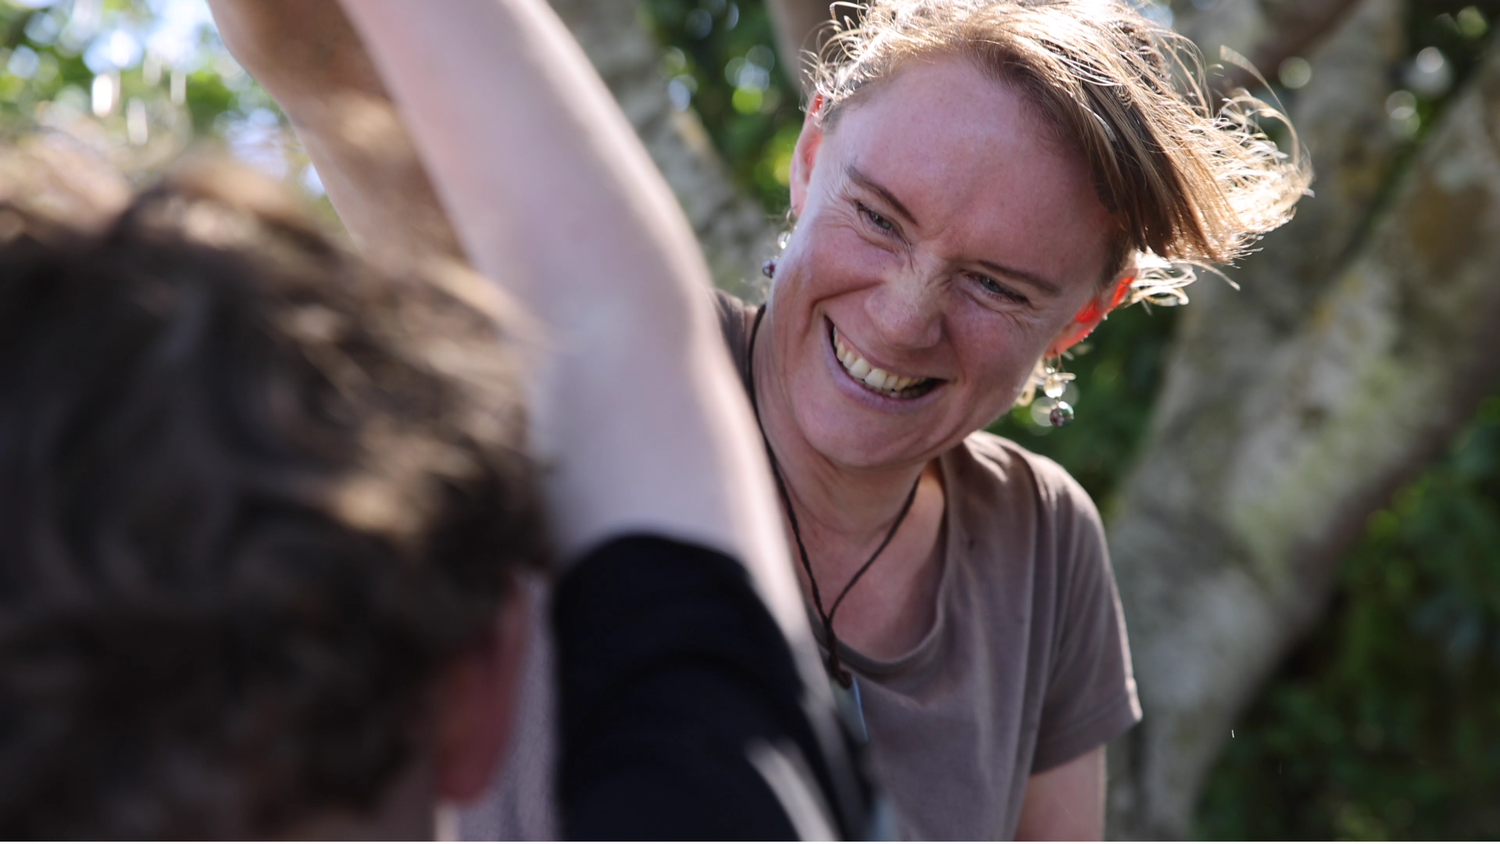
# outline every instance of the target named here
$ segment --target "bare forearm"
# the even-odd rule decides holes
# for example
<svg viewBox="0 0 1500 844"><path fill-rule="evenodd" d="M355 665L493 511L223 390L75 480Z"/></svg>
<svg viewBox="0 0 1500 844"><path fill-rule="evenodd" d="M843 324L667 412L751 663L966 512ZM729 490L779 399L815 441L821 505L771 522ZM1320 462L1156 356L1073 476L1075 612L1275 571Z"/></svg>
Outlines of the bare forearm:
<svg viewBox="0 0 1500 844"><path fill-rule="evenodd" d="M457 241L375 65L337 0L208 0L221 36L237 59L275 99L292 122L338 214L361 251L382 264L398 264L431 256L460 258Z"/></svg>

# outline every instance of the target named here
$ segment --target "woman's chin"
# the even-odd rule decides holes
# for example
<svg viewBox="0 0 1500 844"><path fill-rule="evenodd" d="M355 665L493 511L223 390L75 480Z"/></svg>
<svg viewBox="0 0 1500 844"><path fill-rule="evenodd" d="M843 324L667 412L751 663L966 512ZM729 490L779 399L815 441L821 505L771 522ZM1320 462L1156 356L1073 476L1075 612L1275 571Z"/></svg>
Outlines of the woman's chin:
<svg viewBox="0 0 1500 844"><path fill-rule="evenodd" d="M803 419L802 427L809 445L823 457L836 465L854 469L870 469L891 468L928 459L939 444L931 441L919 430L888 430L907 426L892 426L870 425L852 417Z"/></svg>
<svg viewBox="0 0 1500 844"><path fill-rule="evenodd" d="M874 390L856 382L841 368L836 358L829 352L823 366L808 367L793 382L792 394L799 397L793 412L804 439L819 454L836 465L856 469L876 469L920 462L941 451L947 439L957 442L966 432L955 431L950 402L955 398L952 384L942 382L911 396L900 396Z"/></svg>

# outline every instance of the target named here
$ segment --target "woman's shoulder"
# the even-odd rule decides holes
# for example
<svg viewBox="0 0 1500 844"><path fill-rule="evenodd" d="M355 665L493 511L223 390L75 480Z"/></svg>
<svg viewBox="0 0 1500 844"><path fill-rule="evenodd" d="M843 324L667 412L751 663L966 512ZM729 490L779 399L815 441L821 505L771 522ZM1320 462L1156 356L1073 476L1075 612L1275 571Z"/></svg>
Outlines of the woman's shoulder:
<svg viewBox="0 0 1500 844"><path fill-rule="evenodd" d="M722 335L736 369L744 380L748 372L748 346L755 315L757 309L735 296L715 287L711 294Z"/></svg>
<svg viewBox="0 0 1500 844"><path fill-rule="evenodd" d="M1079 483L1056 461L1033 452L1006 438L984 431L978 431L968 436L950 455L954 475L967 494L982 493L981 498L1034 506L1039 516L1048 516L1060 521L1100 524L1100 517L1092 499Z"/></svg>
<svg viewBox="0 0 1500 844"><path fill-rule="evenodd" d="M717 287L711 289L710 293L716 312L721 324L726 330L737 325L742 328L747 315L753 316L755 308L736 296Z"/></svg>

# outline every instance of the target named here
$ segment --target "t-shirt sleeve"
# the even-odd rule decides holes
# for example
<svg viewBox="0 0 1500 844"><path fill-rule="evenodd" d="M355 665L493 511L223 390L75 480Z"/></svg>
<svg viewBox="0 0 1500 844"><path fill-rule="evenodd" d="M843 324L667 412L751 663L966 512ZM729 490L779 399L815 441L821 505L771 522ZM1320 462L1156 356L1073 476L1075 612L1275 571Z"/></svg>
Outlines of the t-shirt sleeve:
<svg viewBox="0 0 1500 844"><path fill-rule="evenodd" d="M1092 502L1076 482L1057 469L1060 480L1053 496L1059 589L1054 651L1031 773L1039 773L1072 760L1124 733L1141 719L1122 612L1110 564L1101 520Z"/></svg>
<svg viewBox="0 0 1500 844"><path fill-rule="evenodd" d="M715 309L722 335L736 370L740 375L742 381L746 380L748 369L748 353L749 329L756 309L731 294L716 288L712 292Z"/></svg>
<svg viewBox="0 0 1500 844"><path fill-rule="evenodd" d="M564 836L573 840L699 840L864 837L870 794L851 736L817 728L837 723L806 694L790 648L738 561L708 549L645 535L618 537L589 554L560 583L552 617L557 642L561 753L558 784Z"/></svg>

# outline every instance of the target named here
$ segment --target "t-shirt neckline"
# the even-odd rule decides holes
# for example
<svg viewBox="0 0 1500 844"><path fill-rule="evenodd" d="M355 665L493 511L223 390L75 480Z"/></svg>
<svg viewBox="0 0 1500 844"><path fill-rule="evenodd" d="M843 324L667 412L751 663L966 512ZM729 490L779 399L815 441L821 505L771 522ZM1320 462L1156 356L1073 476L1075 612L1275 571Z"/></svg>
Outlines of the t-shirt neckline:
<svg viewBox="0 0 1500 844"><path fill-rule="evenodd" d="M961 520L957 518L955 502L951 494L954 486L951 459L954 451L966 447L963 442L938 457L939 478L944 491L943 551L940 563L939 583L936 595L937 609L932 625L910 650L891 659L880 659L866 655L841 640L839 644L839 658L848 666L860 674L872 677L888 677L911 671L930 660L936 652L947 620L948 610L948 594L957 548L961 547ZM804 605L816 640L824 650L828 647L819 618L810 599L804 594Z"/></svg>

